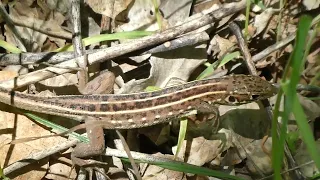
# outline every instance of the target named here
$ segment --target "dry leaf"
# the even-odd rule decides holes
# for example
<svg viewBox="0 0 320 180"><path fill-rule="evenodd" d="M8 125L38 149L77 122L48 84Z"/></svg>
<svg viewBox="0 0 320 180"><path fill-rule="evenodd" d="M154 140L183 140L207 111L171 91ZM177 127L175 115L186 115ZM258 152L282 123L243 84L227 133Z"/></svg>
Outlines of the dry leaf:
<svg viewBox="0 0 320 180"><path fill-rule="evenodd" d="M48 171L48 172L45 177L47 179L61 180L74 179L77 177L76 169L74 168L72 168L72 162L71 160L64 157L60 157L60 158L54 160L49 163L51 164Z"/></svg>
<svg viewBox="0 0 320 180"><path fill-rule="evenodd" d="M51 132L38 125L24 116L6 112L0 111L0 129L4 132L0 136L0 142L5 143L11 142L12 138L16 139L30 137L49 135L52 134ZM6 160L1 162L1 166L7 165L22 159L26 157L32 153L40 151L57 145L65 141L65 138L59 137L51 137L28 142L24 143L20 143L13 146L5 145L1 150L0 159ZM47 158L42 161L38 163L34 163L27 167L31 169L25 169L27 173L23 174L19 171L16 172L19 177L16 177L16 179L39 179L43 178L46 173L48 166L48 160ZM1 110L9 111L7 106L1 103ZM14 174L10 174L10 176L14 176Z"/></svg>
<svg viewBox="0 0 320 180"><path fill-rule="evenodd" d="M15 6L10 8L10 17L15 21L21 24L25 24L29 26L33 26L40 29L44 29L49 32L53 32L56 34L63 34L71 37L71 33L64 31L60 25L63 21L63 16L58 13L54 16L58 21L51 18L45 21L40 19L41 15L38 12L36 8L30 8L21 4L18 1ZM26 27L16 26L19 33L22 38L27 40L32 43L32 48L28 48L34 52L41 51L43 44L46 40L48 36L44 34ZM6 28L6 34L7 42L17 45L17 44L11 33L11 31ZM65 40L51 37L51 40L55 40L58 45L62 46L65 44Z"/></svg>
<svg viewBox="0 0 320 180"><path fill-rule="evenodd" d="M318 8L320 4L320 0L303 0L303 2L302 0L303 4L307 9L308 10L310 10Z"/></svg>
<svg viewBox="0 0 320 180"><path fill-rule="evenodd" d="M253 26L257 28L257 29L254 35L252 36L254 37L258 35L264 30L265 30L274 12L275 11L271 8L269 8L267 9L260 14L258 15L256 15L255 19L254 17L254 22Z"/></svg>
<svg viewBox="0 0 320 180"><path fill-rule="evenodd" d="M224 142L221 140L209 140L205 139L202 137L196 137L198 138L194 138L190 141L188 141L184 140L181 147L180 151L177 157L181 159L186 159L188 164L192 164L197 166L201 166L211 161L215 158L222 152L225 147L223 144ZM174 154L175 153L177 148L175 145L172 150ZM186 157L184 156L189 155Z"/></svg>
<svg viewBox="0 0 320 180"><path fill-rule="evenodd" d="M186 180L186 178L183 172L175 171L167 169L165 169L161 167L153 165L148 165L146 169L144 171L143 175L143 179L161 180L171 180L173 179ZM174 156L166 155L165 154L165 158L172 159L173 157ZM144 164L140 164L140 166L144 167Z"/></svg>
<svg viewBox="0 0 320 180"><path fill-rule="evenodd" d="M127 8L128 6L132 1L133 0L112 0L108 1L102 0L86 0L87 4L91 7L93 11L99 14L109 17L113 19L121 12Z"/></svg>
<svg viewBox="0 0 320 180"><path fill-rule="evenodd" d="M0 71L0 81L3 81L12 79L18 76L19 74L15 71Z"/></svg>
<svg viewBox="0 0 320 180"><path fill-rule="evenodd" d="M230 40L223 38L218 35L215 35L210 42L210 46L209 48L211 51L213 56L217 54L217 58L219 58L226 54L231 47L234 46L235 43L230 41Z"/></svg>
<svg viewBox="0 0 320 180"><path fill-rule="evenodd" d="M154 10L154 6L153 1L140 0L136 0L128 10L127 8L127 19L129 19L129 22L120 26L116 28L115 32L130 31L139 30L154 31L159 29L156 20L156 18ZM159 0L158 2L157 2L159 5Z"/></svg>
<svg viewBox="0 0 320 180"><path fill-rule="evenodd" d="M295 161L296 159L297 165L301 165L312 161L313 160L310 156L310 154L307 149L306 145L303 143L301 143L299 149L298 147L297 152L294 156ZM304 176L310 178L319 173L319 168L318 170L315 164L316 163L310 163L312 164L305 165L300 168L300 169ZM317 146L318 153L320 153L320 141L318 140L314 143L316 143L316 148Z"/></svg>

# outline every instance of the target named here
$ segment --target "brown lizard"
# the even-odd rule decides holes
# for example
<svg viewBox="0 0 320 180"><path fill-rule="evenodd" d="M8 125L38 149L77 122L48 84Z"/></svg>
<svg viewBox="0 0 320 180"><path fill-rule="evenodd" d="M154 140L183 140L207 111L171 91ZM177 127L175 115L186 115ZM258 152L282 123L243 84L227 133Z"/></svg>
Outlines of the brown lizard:
<svg viewBox="0 0 320 180"><path fill-rule="evenodd" d="M73 152L73 156L78 158L96 155L101 153L105 148L102 128L109 129L128 129L144 127L167 122L187 116L192 111L196 110L202 112L199 106L202 102L231 105L237 105L268 98L275 94L276 90L272 84L264 80L259 77L246 75L235 75L220 78L195 81L152 92L147 92L128 94L110 95L71 95L44 97L16 92L0 89L0 102L8 104L22 109L66 117L81 121L86 120L85 125L80 125L72 129L73 130L86 127L90 144L79 143Z"/></svg>

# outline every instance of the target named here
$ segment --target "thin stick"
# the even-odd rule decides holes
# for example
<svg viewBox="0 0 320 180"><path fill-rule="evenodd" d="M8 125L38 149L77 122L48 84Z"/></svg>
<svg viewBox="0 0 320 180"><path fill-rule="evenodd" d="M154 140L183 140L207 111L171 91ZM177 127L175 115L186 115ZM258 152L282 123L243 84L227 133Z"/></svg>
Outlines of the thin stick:
<svg viewBox="0 0 320 180"><path fill-rule="evenodd" d="M183 23L183 24L166 30L147 37L142 38L133 42L123 44L114 46L98 52L88 55L88 62L91 66L91 64L97 63L120 56L139 49L145 48L165 42L183 34L190 32L208 24L212 23L222 18L235 13L245 8L246 0L242 0L242 1L234 3L230 3L225 5L218 9L210 13L188 22ZM71 71L72 70L60 69L52 67L48 67L46 68L32 72L28 74L20 76L13 80L1 82L0 86L4 88L11 89L16 87L20 87L52 77L58 74L63 74ZM73 67L77 67L77 61L80 57L58 64L62 66Z"/></svg>

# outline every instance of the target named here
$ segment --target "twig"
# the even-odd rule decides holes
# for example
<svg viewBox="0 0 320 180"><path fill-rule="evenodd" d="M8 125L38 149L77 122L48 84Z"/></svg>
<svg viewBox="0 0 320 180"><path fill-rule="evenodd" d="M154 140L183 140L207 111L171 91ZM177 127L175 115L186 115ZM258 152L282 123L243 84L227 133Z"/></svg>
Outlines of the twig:
<svg viewBox="0 0 320 180"><path fill-rule="evenodd" d="M262 60L270 54L281 48L285 46L295 39L296 35L296 33L292 34L294 35L291 35L285 39L283 39L283 40L272 45L260 52L252 57L252 61L256 63L257 62Z"/></svg>
<svg viewBox="0 0 320 180"><path fill-rule="evenodd" d="M87 67L88 63L87 60L87 56L84 52L84 47L82 41L81 21L80 14L80 0L71 0L71 14L73 25L73 39L72 37L74 50L74 55L77 59L77 63L81 70L79 70L77 75L78 77L78 89L81 94L83 94L82 92L85 88L88 82L88 76ZM105 171L103 168L97 168L99 167L96 168L100 170L99 171L95 171L97 177L99 177L103 179L106 179L105 175L104 177ZM100 129L100 135L104 136L102 127L96 127ZM92 175L90 174L89 178L92 178ZM83 169L85 168L81 167L79 168ZM95 138L99 138L97 137L92 137Z"/></svg>
<svg viewBox="0 0 320 180"><path fill-rule="evenodd" d="M170 162L174 163L178 163L180 162L176 161L166 158L160 156L150 155L142 153L131 151L131 154L133 158L143 162L155 162L159 163L164 162L170 163ZM121 151L121 150L114 149L107 147L104 155L107 156L113 156L121 158L128 158L128 157L125 151ZM231 171L231 170L221 167L221 171L225 172L226 173L230 173ZM198 168L198 166L193 165L189 164L190 166L194 166ZM183 162L180 163L183 164Z"/></svg>
<svg viewBox="0 0 320 180"><path fill-rule="evenodd" d="M77 63L81 70L79 70L78 75L78 88L80 92L84 89L88 81L87 64L88 66L87 57L84 53L84 49L82 41L80 13L80 0L72 0L71 3L71 14L73 25L73 39L74 55L77 59Z"/></svg>
<svg viewBox="0 0 320 180"><path fill-rule="evenodd" d="M294 167L285 171L281 172L281 174L284 174L289 172L292 171L299 169L304 166L306 166L314 163L313 159L312 161L307 162L299 165L299 166ZM260 179L259 180L271 179L274 175L273 173L272 175L270 175Z"/></svg>
<svg viewBox="0 0 320 180"><path fill-rule="evenodd" d="M77 71L80 71L81 69L82 68L74 67L76 68L72 67L64 67L57 65L55 65L43 62L44 63L40 63L49 67L53 67L57 68L66 69Z"/></svg>
<svg viewBox="0 0 320 180"><path fill-rule="evenodd" d="M309 91L315 93L320 93L320 87L311 85L308 85L298 84L296 88L297 91ZM273 84L276 88L280 88L280 84L273 83L275 84Z"/></svg>
<svg viewBox="0 0 320 180"><path fill-rule="evenodd" d="M26 52L28 53L15 54L9 53L11 54L0 54L0 65L3 66L12 65L16 65L39 64L45 62L51 64L56 64L74 58L74 52L50 52L32 53ZM179 48L181 47L190 46L209 40L207 33L201 32L202 33L190 34L186 35L170 41L168 41L157 46L151 48L145 51L141 51L141 55L152 53L156 53L163 52ZM106 50L106 48L104 49L85 50L85 54L89 54L97 52ZM139 51L137 52L130 53L124 56L134 56L139 55Z"/></svg>
<svg viewBox="0 0 320 180"><path fill-rule="evenodd" d="M234 3L230 3L223 6L217 10L203 16L199 18L185 23L179 26L174 27L166 30L147 37L142 38L133 42L123 44L114 46L98 52L88 55L89 65L117 57L139 49L145 48L165 42L185 33L190 32L225 17L241 10L245 7L246 0L242 0L242 1ZM15 80L10 80L2 82L0 86L4 88L11 89L16 87L20 87L52 77L58 74L63 74L71 71L72 70L60 69L52 67L47 67L47 68L32 72L28 74L17 77ZM77 67L77 62L79 58L76 58L59 64L59 65L64 66L73 67Z"/></svg>
<svg viewBox="0 0 320 180"><path fill-rule="evenodd" d="M15 38L18 44L18 46L21 50L25 52L27 51L25 45L25 43L21 37L19 32L18 31L15 27L10 17L6 11L2 3L2 1L0 1L0 13L1 17L5 20L7 25L12 32L13 34L16 38Z"/></svg>
<svg viewBox="0 0 320 180"><path fill-rule="evenodd" d="M32 154L23 159L16 162L10 165L3 169L5 175L7 175L11 173L32 163L34 163L44 158L59 152L71 147L75 145L80 141L77 140L71 140L73 141L68 141L57 146L53 147L49 149L46 149L42 151L35 153Z"/></svg>
<svg viewBox="0 0 320 180"><path fill-rule="evenodd" d="M251 75L259 76L258 75L254 63L252 62L252 58L250 53L246 42L239 27L236 23L232 22L230 24L229 22L229 27L233 33L236 37L241 51L244 57L244 60ZM271 107L269 102L267 99L265 102L267 106L265 106L265 108L267 112L267 114L271 114L269 116L269 120L271 123L272 119L272 112L271 108L267 108L267 107ZM263 172L255 165L256 170L260 173L261 176L264 176ZM252 161L253 164L256 164L254 163L256 162ZM246 151L245 149L242 150ZM251 159L250 157L249 159Z"/></svg>
<svg viewBox="0 0 320 180"><path fill-rule="evenodd" d="M127 155L131 165L136 176L138 180L142 180L141 174L140 174L137 166L136 163L135 163L130 151L130 149L125 139L122 135L117 129L116 132L122 143L123 148L125 151Z"/></svg>
<svg viewBox="0 0 320 180"><path fill-rule="evenodd" d="M237 24L233 22L232 22L228 24L233 33L236 37L238 42L238 44L242 53L244 57L245 62L251 75L258 76L258 74L255 67L254 63L253 63L251 55L247 45L246 41L245 41L241 31Z"/></svg>
<svg viewBox="0 0 320 180"><path fill-rule="evenodd" d="M37 31L46 35L57 38L71 40L72 38L72 34L69 32L61 28L60 30L56 31L58 30L48 31L49 27L46 27L48 23L42 20L38 19L36 20L41 22L42 23L35 22L32 24L29 23L29 17L24 17L19 19L15 18L12 18L12 23L13 21L14 25L32 29L32 30Z"/></svg>

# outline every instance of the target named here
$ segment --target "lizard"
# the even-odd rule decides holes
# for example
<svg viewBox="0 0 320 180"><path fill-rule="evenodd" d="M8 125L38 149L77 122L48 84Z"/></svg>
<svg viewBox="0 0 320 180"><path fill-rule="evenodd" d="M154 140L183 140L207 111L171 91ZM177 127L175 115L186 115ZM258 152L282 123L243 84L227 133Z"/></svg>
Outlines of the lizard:
<svg viewBox="0 0 320 180"><path fill-rule="evenodd" d="M78 143L71 155L77 162L76 164L84 165L76 159L100 154L105 148L104 142L103 129L129 129L145 127L167 122L187 116L192 111L196 110L201 112L201 107L198 105L204 102L211 104L239 105L268 98L276 94L276 88L270 83L257 76L243 75L234 75L218 78L192 81L185 84L169 87L158 91L127 94L108 94L102 95L98 94L92 95L68 95L45 97L18 92L0 88L0 102L22 109L37 112L66 117L80 121L85 120L85 124L77 126L68 131L69 132L82 128L86 128L90 144Z"/></svg>

